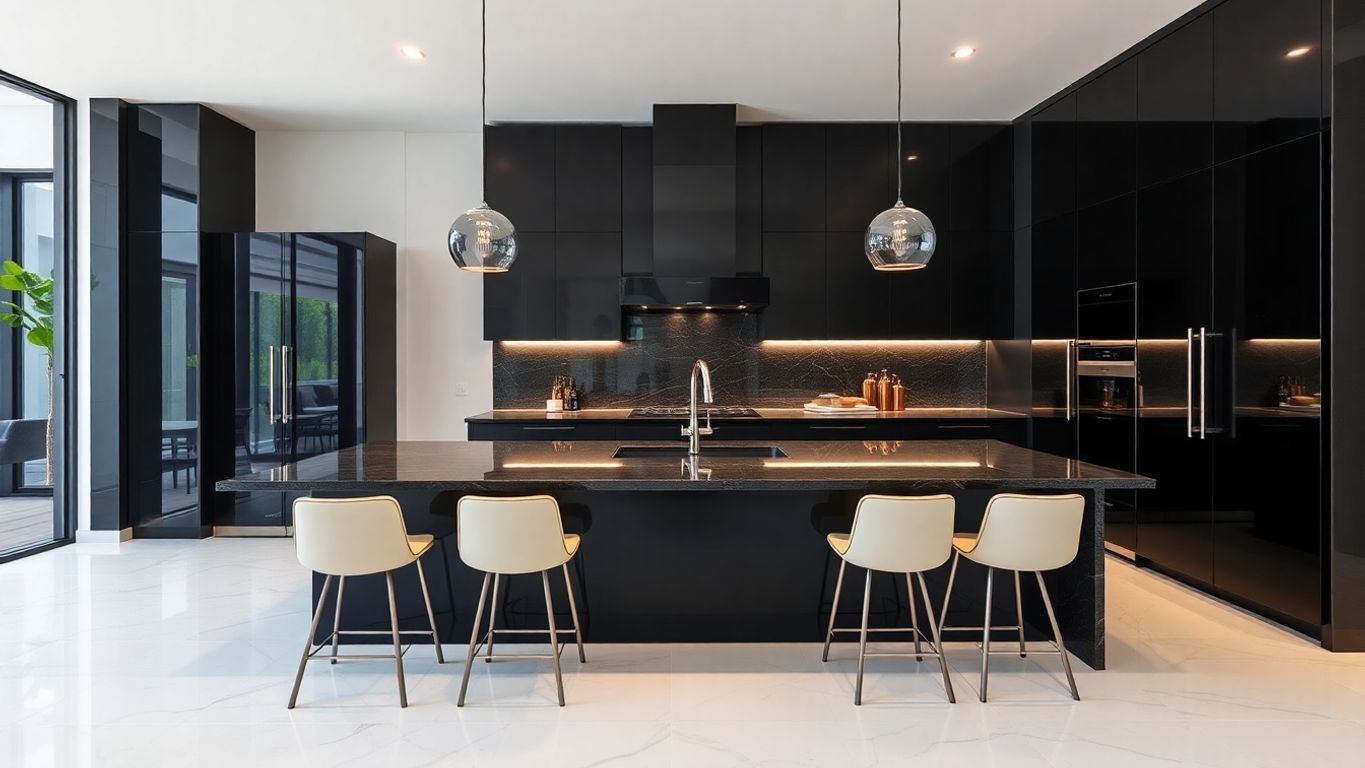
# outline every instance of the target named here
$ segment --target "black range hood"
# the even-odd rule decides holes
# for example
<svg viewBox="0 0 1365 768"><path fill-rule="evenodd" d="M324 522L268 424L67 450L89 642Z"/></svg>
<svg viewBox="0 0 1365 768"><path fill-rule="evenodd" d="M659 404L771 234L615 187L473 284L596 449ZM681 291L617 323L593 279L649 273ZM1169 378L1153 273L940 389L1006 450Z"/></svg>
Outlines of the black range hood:
<svg viewBox="0 0 1365 768"><path fill-rule="evenodd" d="M740 275L737 269L737 145L736 110L735 104L655 104L652 132L653 210L652 275L622 278L620 295L622 307L641 309L753 309L768 304L768 278L756 275Z"/></svg>

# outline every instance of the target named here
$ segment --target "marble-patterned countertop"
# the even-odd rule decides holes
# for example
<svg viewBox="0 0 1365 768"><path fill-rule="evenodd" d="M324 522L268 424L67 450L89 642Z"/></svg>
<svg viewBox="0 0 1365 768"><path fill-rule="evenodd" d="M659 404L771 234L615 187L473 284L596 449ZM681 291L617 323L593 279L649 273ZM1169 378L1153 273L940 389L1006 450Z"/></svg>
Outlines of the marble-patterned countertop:
<svg viewBox="0 0 1365 768"><path fill-rule="evenodd" d="M526 442L376 442L310 458L279 468L216 483L219 491L299 491L380 493L419 489L470 492L521 492L563 490L636 491L752 490L757 491L818 490L907 491L960 488L1058 490L1156 487L1153 479L991 440L924 440L899 443L848 441L774 441L761 443L729 442L726 447L777 446L785 457L727 456L718 445L704 446L695 467L682 458L682 446L669 442L629 443L671 449L676 453L649 458L617 458L618 441Z"/></svg>
<svg viewBox="0 0 1365 768"><path fill-rule="evenodd" d="M901 411L856 412L827 414L810 413L801 408L767 408L759 407L754 409L762 420L779 421L803 421L854 420L865 421L910 420L1023 419L1028 417L1022 413L998 409L975 407L945 408L911 408ZM465 418L468 423L520 422L545 420L582 421L677 421L679 417L630 417L630 408L592 408L578 411L550 413L540 409L497 409ZM754 417L729 417L713 416L714 421L732 420L757 421ZM699 415L705 414L699 405Z"/></svg>

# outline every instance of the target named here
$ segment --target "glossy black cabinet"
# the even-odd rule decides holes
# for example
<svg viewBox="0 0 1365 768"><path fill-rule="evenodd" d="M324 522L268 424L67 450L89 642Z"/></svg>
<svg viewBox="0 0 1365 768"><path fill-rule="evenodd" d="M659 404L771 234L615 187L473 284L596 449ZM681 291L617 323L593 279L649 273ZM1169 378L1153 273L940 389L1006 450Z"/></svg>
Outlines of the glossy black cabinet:
<svg viewBox="0 0 1365 768"><path fill-rule="evenodd" d="M825 157L825 126L810 124L769 124L763 126L763 229L767 232L823 232L826 226Z"/></svg>
<svg viewBox="0 0 1365 768"><path fill-rule="evenodd" d="M1013 275L1011 255L1013 237L1007 232L954 232L951 271L951 314L950 337L960 339L1002 339L1013 337L1012 304Z"/></svg>
<svg viewBox="0 0 1365 768"><path fill-rule="evenodd" d="M1023 445L1028 427L1024 419L922 419L866 420L844 419L826 420L762 418L758 419L713 420L714 434L703 439L703 456L707 441L746 440L857 440L880 441L916 440L993 439ZM488 441L537 441L618 440L623 442L652 440L683 441L680 432L683 420L643 419L605 419L549 421L541 417L526 420L468 421L469 440Z"/></svg>
<svg viewBox="0 0 1365 768"><path fill-rule="evenodd" d="M633 126L621 128L621 194L622 275L647 275L653 272L653 189L652 140L651 128Z"/></svg>
<svg viewBox="0 0 1365 768"><path fill-rule="evenodd" d="M1075 94L1069 94L1035 115L1031 121L1032 135L1032 213L1035 224L1073 211L1076 207L1076 131L1077 99Z"/></svg>
<svg viewBox="0 0 1365 768"><path fill-rule="evenodd" d="M762 331L764 339L822 339L826 337L825 233L820 232L792 232L788 233L766 233L763 240L764 260L764 274L770 279L770 304L761 314Z"/></svg>
<svg viewBox="0 0 1365 768"><path fill-rule="evenodd" d="M621 125L560 125L555 127L555 156L554 173L555 195L555 232L620 232L622 228L622 162Z"/></svg>
<svg viewBox="0 0 1365 768"><path fill-rule="evenodd" d="M556 126L548 124L509 124L484 127L486 203L513 221L519 233L554 232L556 225Z"/></svg>
<svg viewBox="0 0 1365 768"><path fill-rule="evenodd" d="M1085 289L1131 282L1135 279L1136 232L1136 198L1134 194L1125 195L1079 210L1076 215L1077 233L1077 289Z"/></svg>
<svg viewBox="0 0 1365 768"><path fill-rule="evenodd" d="M899 159L903 175L903 201L907 206L915 208L926 214L940 231L949 229L951 224L949 213L950 192L955 172L950 137L952 125L942 123L907 123L902 128L902 151ZM895 200L896 178L894 173L889 181L887 202L882 209L891 207ZM893 125L890 141L893 153L895 148L895 134Z"/></svg>
<svg viewBox="0 0 1365 768"><path fill-rule="evenodd" d="M1136 420L1131 412L1109 413L1087 410L1076 413L1077 435L1077 458L1082 461L1125 471L1135 471L1136 431ZM1104 541L1135 553L1139 549L1133 491L1114 491L1106 494Z"/></svg>
<svg viewBox="0 0 1365 768"><path fill-rule="evenodd" d="M887 337L889 285L885 275L872 268L864 253L862 232L828 232L825 243L826 338L835 339L873 339Z"/></svg>
<svg viewBox="0 0 1365 768"><path fill-rule="evenodd" d="M736 235L735 274L762 274L763 201L762 146L762 129L758 126L740 126L736 132L736 206L735 221Z"/></svg>
<svg viewBox="0 0 1365 768"><path fill-rule="evenodd" d="M1138 120L1137 133L1139 186L1151 185L1210 166L1212 158L1213 81L1213 14L1205 14L1174 31L1138 54Z"/></svg>
<svg viewBox="0 0 1365 768"><path fill-rule="evenodd" d="M908 272L877 273L887 286L889 307L888 332L883 337L902 339L937 339L950 338L952 333L952 288L954 273L953 268L956 234L950 231L939 230L936 251L928 265L922 269Z"/></svg>
<svg viewBox="0 0 1365 768"><path fill-rule="evenodd" d="M949 210L946 228L957 231L1008 231L1012 229L1013 164L1013 138L1010 126L999 124L967 124L952 124L949 128L949 142L951 169ZM941 228L945 224L936 222Z"/></svg>
<svg viewBox="0 0 1365 768"><path fill-rule="evenodd" d="M621 241L619 233L571 233L561 232L555 235L555 338L571 340L616 340L621 338L621 311L619 295L619 277L621 269Z"/></svg>
<svg viewBox="0 0 1365 768"><path fill-rule="evenodd" d="M1206 584L1213 584L1213 441L1189 436L1184 409L1144 413L1137 424L1137 472L1158 480L1156 489L1137 491L1137 532L1136 551L1140 557L1165 569Z"/></svg>
<svg viewBox="0 0 1365 768"><path fill-rule="evenodd" d="M1033 339L1074 339L1076 334L1076 218L1073 213L1035 224L1032 228L1031 284Z"/></svg>
<svg viewBox="0 0 1365 768"><path fill-rule="evenodd" d="M1130 58L1079 89L1076 95L1076 204L1083 208L1134 191L1136 182L1137 61Z"/></svg>
<svg viewBox="0 0 1365 768"><path fill-rule="evenodd" d="M1321 308L1322 197L1320 137L1312 135L1217 166L1214 171L1214 261L1218 266L1216 283L1219 328L1236 329L1240 339L1319 339Z"/></svg>
<svg viewBox="0 0 1365 768"><path fill-rule="evenodd" d="M617 438L617 426L611 423L571 423L549 422L542 419L534 423L486 423L472 422L468 424L467 431L468 439L472 441L561 441L584 440L613 440Z"/></svg>
<svg viewBox="0 0 1365 768"><path fill-rule="evenodd" d="M1143 190L1138 194L1137 218L1140 235L1137 240L1138 314L1139 343L1159 341L1183 343L1188 330L1212 325L1213 184L1211 172L1207 170ZM1179 386L1185 386L1182 369Z"/></svg>
<svg viewBox="0 0 1365 768"><path fill-rule="evenodd" d="M893 201L885 192L894 168L890 144L893 129L884 124L833 124L825 128L826 229L830 231L862 233L877 214L889 207Z"/></svg>
<svg viewBox="0 0 1365 768"><path fill-rule="evenodd" d="M488 340L543 340L556 338L556 309L555 258L556 236L552 233L518 232L518 255L512 269L504 273L487 274L483 276L484 298L484 338Z"/></svg>
<svg viewBox="0 0 1365 768"><path fill-rule="evenodd" d="M1213 10L1214 44L1214 160L1220 162L1318 131L1324 113L1321 0L1228 0Z"/></svg>

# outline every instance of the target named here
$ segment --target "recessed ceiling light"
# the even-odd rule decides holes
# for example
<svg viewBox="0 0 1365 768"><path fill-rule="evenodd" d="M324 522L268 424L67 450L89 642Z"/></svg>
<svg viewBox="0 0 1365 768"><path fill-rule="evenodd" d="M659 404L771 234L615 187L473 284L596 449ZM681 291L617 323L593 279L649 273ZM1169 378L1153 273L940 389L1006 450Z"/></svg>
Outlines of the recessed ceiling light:
<svg viewBox="0 0 1365 768"><path fill-rule="evenodd" d="M963 59L971 57L976 51L975 47L963 45L957 48L952 51L951 56L958 59Z"/></svg>
<svg viewBox="0 0 1365 768"><path fill-rule="evenodd" d="M400 55L409 60L418 61L425 59L425 52L420 48L413 45L403 45L399 47Z"/></svg>
<svg viewBox="0 0 1365 768"><path fill-rule="evenodd" d="M916 154L910 154L906 156L906 160L909 161L913 161L918 159L918 155Z"/></svg>
<svg viewBox="0 0 1365 768"><path fill-rule="evenodd" d="M1286 52L1285 56L1291 58L1296 58L1305 55L1311 51L1310 47L1305 46L1294 48Z"/></svg>

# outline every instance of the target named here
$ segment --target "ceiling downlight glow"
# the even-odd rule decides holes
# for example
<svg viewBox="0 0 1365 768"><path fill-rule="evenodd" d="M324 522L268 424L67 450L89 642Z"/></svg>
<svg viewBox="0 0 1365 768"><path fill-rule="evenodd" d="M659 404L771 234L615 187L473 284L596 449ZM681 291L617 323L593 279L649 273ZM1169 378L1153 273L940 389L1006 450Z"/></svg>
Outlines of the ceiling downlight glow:
<svg viewBox="0 0 1365 768"><path fill-rule="evenodd" d="M425 52L420 48L414 45L409 45L405 44L400 46L398 50L402 57L411 61L420 61L426 58Z"/></svg>
<svg viewBox="0 0 1365 768"><path fill-rule="evenodd" d="M956 59L963 59L970 58L976 51L975 47L964 45L953 50L951 56Z"/></svg>
<svg viewBox="0 0 1365 768"><path fill-rule="evenodd" d="M1304 46L1291 49L1284 54L1288 58L1296 58L1301 57L1307 54L1312 50L1311 47L1305 46Z"/></svg>

